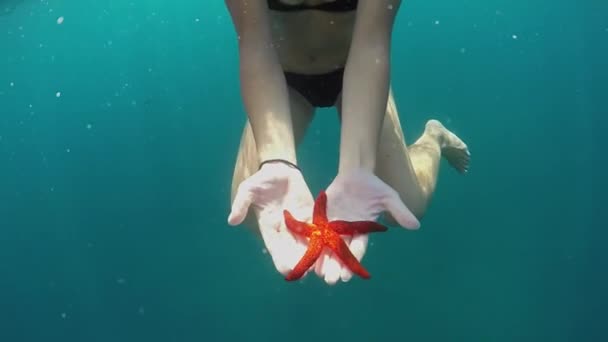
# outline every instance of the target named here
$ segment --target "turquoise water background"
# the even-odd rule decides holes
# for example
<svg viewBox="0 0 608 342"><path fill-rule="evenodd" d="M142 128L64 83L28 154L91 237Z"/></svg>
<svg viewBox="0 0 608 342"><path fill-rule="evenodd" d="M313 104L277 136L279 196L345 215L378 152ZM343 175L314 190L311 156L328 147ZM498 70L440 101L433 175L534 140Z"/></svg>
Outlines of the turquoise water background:
<svg viewBox="0 0 608 342"><path fill-rule="evenodd" d="M608 233L600 221L605 156L600 130L605 114L608 49L608 3L604 0L563 1L533 0L404 1L394 31L392 82L407 140L417 139L428 119L437 118L466 141L472 153L471 173L463 177L443 163L432 207L417 233L394 228L386 234L374 235L363 262L374 278L366 282L358 278L330 287L312 275L297 283L286 283L275 270L259 239L245 229L227 226L230 180L245 116L240 98L235 34L222 1L94 1L0 1L0 342L60 341L64 342L149 341L606 341L608 264L604 250ZM337 166L338 121L333 110L321 110L298 152L313 194L329 184Z"/></svg>

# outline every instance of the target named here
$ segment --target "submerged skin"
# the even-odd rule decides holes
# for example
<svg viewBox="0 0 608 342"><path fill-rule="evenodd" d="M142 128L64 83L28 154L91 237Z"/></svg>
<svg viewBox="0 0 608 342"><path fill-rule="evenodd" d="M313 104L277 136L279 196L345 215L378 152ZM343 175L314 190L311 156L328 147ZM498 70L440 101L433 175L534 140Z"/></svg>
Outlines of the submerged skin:
<svg viewBox="0 0 608 342"><path fill-rule="evenodd" d="M347 184L357 174L358 183L370 181L377 176L391 188L419 220L424 216L435 189L441 157L445 157L449 164L462 174L468 170L470 157L466 144L436 120L428 120L422 135L411 145L407 147L390 83L390 51L392 26L402 1L395 0L360 0L357 12L331 13L318 11L278 12L268 10L265 0L225 0L234 22L239 47L241 91L248 119L244 128L234 170L231 196L233 207L229 220L233 226L243 223L261 233L267 246L273 238L264 230L277 229L277 237L289 233L286 226L268 228L266 222L283 219L275 217L271 219L266 215L281 215L283 208L271 208L269 202L256 208L254 198L250 203L253 209L241 205L238 193L255 188L244 182L259 172L275 172L279 178L283 175L280 167L257 170L262 160L281 158L297 164L296 150L306 133L307 128L314 117L315 109L304 97L285 83L283 71L305 74L319 74L345 67L342 93L334 105L341 120L340 141L340 153L337 176ZM330 285L340 279L347 282L351 276L339 259L324 251L314 270ZM367 233L343 238L357 260L361 260L367 248ZM351 212L354 206L342 204L347 201L339 201L330 207L328 214L329 219L358 219L358 213ZM304 211L314 203L311 194L304 194L285 201L273 201ZM279 272L287 274L296 264L279 266L281 258L276 251L272 255ZM294 247L285 247L285 251L297 249L304 253L307 242L292 238ZM384 212L388 223L406 226L407 222L395 220L394 215ZM313 6L324 0L303 1ZM287 179L291 185L297 175L290 174ZM328 194L330 204L334 198L329 187ZM378 194L374 198L393 194Z"/></svg>

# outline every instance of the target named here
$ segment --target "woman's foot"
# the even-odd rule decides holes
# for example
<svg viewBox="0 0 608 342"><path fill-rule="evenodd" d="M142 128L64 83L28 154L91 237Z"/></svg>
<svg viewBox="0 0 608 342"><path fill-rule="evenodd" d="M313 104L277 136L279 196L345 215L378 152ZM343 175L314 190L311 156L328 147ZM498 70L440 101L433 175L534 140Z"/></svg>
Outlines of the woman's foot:
<svg viewBox="0 0 608 342"><path fill-rule="evenodd" d="M470 153L466 144L457 136L446 128L437 120L428 120L425 129L425 134L429 134L437 139L441 148L441 155L446 158L449 164L461 173L465 173L468 171L470 162Z"/></svg>

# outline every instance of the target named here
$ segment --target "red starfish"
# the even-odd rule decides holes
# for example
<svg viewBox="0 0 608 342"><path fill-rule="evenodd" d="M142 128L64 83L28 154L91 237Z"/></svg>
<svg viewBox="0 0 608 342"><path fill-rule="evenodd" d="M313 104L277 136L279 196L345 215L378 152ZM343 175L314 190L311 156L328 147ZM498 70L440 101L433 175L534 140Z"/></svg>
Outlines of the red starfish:
<svg viewBox="0 0 608 342"><path fill-rule="evenodd" d="M321 191L314 204L312 224L296 220L287 210L284 210L284 216L287 228L295 234L309 238L309 242L308 249L298 263L285 279L288 281L296 280L302 277L306 272L315 262L321 254L323 247L327 247L332 250L343 263L354 273L365 279L369 279L370 275L351 252L340 236L345 235L364 234L374 232L383 232L387 230L386 227L373 221L346 221L342 220L328 221L326 213L327 197L324 191Z"/></svg>

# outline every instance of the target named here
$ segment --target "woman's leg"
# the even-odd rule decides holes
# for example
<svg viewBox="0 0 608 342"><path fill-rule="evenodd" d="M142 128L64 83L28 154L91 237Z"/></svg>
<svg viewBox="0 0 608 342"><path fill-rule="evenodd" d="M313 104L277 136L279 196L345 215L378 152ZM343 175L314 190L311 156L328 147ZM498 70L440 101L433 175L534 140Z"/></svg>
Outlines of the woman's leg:
<svg viewBox="0 0 608 342"><path fill-rule="evenodd" d="M470 154L465 143L436 120L430 120L426 123L423 135L411 146L406 146L405 139L391 87L389 94L385 117L380 137L376 166L376 175L398 192L401 198L409 209L420 219L425 213L436 186L441 156L445 157L449 164L462 173L466 173L469 166ZM336 104L340 115L341 105L340 101ZM386 217L391 224L395 223L391 217Z"/></svg>
<svg viewBox="0 0 608 342"><path fill-rule="evenodd" d="M469 167L470 155L466 144L454 134L448 130L438 120L429 120L426 124L423 135L412 145L407 147L399 119L397 108L391 90L389 94L386 113L381 134L376 167L376 172L379 177L398 192L401 198L409 209L420 219L426 211L436 186L441 156L445 157L449 164L461 173L466 173ZM394 222L391 217L387 217L389 221Z"/></svg>

